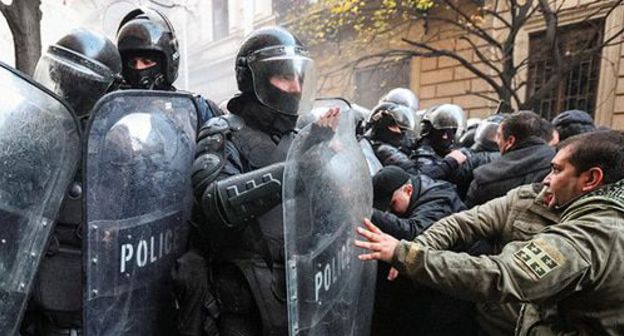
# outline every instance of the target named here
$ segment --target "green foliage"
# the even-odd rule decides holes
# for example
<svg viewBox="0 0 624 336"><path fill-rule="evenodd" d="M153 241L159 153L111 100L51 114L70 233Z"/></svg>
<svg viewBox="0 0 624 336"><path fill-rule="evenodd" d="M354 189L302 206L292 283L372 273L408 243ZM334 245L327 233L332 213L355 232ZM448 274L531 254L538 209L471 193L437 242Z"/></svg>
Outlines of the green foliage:
<svg viewBox="0 0 624 336"><path fill-rule="evenodd" d="M350 0L320 0L313 2L301 2L292 7L286 18L290 28L311 46L327 42L340 42L345 35L350 36L355 40L365 42L386 33L398 24L421 17L436 5L433 0L382 0L372 1Z"/></svg>

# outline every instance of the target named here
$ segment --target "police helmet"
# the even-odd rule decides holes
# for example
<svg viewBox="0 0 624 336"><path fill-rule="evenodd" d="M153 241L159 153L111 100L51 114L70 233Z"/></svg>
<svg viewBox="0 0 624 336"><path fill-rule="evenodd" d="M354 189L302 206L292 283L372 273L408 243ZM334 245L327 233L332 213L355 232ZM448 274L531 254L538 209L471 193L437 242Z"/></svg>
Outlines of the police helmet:
<svg viewBox="0 0 624 336"><path fill-rule="evenodd" d="M310 110L313 102L316 85L314 62L309 56L306 47L292 34L281 27L266 27L255 31L245 38L237 54L235 64L236 77L239 90L245 93L252 93L262 104L279 113L290 115L297 115ZM274 82L277 77L286 86L279 86Z"/></svg>
<svg viewBox="0 0 624 336"><path fill-rule="evenodd" d="M87 115L97 100L106 93L115 90L122 81L121 74L122 69L121 58L118 51L113 42L103 35L88 29L80 28L72 31L47 49L38 62L33 78L68 102L79 117Z"/></svg>
<svg viewBox="0 0 624 336"><path fill-rule="evenodd" d="M417 111L419 107L419 100L411 90L404 88L396 88L391 90L379 100L379 103L385 102L389 102L401 105L409 108L414 111Z"/></svg>
<svg viewBox="0 0 624 336"><path fill-rule="evenodd" d="M122 20L119 26L117 34L117 42L118 48L123 60L124 77L127 78L127 73L131 71L129 63L132 58L138 55L157 55L162 63L163 74L167 85L171 85L177 79L180 61L179 44L173 26L166 16L156 9L146 8L137 8L126 15Z"/></svg>

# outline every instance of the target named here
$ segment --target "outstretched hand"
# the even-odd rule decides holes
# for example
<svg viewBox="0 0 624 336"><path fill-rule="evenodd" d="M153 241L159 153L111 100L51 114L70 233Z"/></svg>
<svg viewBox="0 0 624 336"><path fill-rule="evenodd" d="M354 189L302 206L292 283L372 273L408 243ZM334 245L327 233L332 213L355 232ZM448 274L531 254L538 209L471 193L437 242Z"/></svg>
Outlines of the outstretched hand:
<svg viewBox="0 0 624 336"><path fill-rule="evenodd" d="M364 219L364 227L357 227L357 233L364 237L369 241L365 241L355 240L355 246L369 250L368 253L365 253L358 256L359 259L364 261L371 260L381 260L390 263L394 255L394 252L399 242L396 238L384 233L378 228L368 219Z"/></svg>

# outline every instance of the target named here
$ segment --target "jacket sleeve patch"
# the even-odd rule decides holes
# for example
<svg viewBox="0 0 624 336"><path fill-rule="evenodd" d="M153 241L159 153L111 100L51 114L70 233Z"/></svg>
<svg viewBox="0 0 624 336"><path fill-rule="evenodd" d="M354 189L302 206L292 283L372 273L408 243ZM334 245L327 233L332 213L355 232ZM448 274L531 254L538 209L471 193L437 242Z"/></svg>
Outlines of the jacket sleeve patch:
<svg viewBox="0 0 624 336"><path fill-rule="evenodd" d="M522 267L529 275L537 280L541 279L555 269L560 266L560 262L555 259L552 254L547 252L544 248L534 242L530 242L520 250L514 253L514 257L517 263L519 263Z"/></svg>

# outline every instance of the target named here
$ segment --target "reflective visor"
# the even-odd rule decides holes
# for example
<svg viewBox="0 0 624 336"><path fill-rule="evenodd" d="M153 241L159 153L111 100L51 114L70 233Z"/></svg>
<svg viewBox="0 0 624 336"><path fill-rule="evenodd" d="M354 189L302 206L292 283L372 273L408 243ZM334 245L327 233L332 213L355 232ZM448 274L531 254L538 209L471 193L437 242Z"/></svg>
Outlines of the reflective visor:
<svg viewBox="0 0 624 336"><path fill-rule="evenodd" d="M307 55L304 49L293 47L278 46L262 49L248 56L248 62L253 78L254 92L261 103L281 113L291 115L298 115L310 112L316 89L316 80L314 62Z"/></svg>

